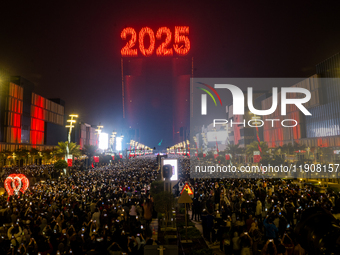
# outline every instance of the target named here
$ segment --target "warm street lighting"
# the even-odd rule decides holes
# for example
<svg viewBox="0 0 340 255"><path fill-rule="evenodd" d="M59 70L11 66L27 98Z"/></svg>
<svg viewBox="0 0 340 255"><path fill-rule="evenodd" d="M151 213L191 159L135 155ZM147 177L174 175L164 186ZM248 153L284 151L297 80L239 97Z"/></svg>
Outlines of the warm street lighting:
<svg viewBox="0 0 340 255"><path fill-rule="evenodd" d="M69 145L71 141L71 136L72 128L76 126L72 125L77 122L76 121L74 118L78 118L78 115L76 114L70 114L69 117L71 118L66 121L70 124L65 126L67 128L69 128L68 137L68 144L66 148L67 156L66 154L65 161L67 162L69 155Z"/></svg>
<svg viewBox="0 0 340 255"><path fill-rule="evenodd" d="M97 136L97 141L96 142L98 147L99 145L99 136L101 132L101 129L105 126L100 125L102 124L100 122L99 125L98 124L97 129L95 129Z"/></svg>
<svg viewBox="0 0 340 255"><path fill-rule="evenodd" d="M111 135L110 142L111 145L109 146L113 149L111 150L114 150L114 145L115 139L117 132L113 131Z"/></svg>
<svg viewBox="0 0 340 255"><path fill-rule="evenodd" d="M102 124L100 122L99 125L98 125L96 130L95 130L99 136L100 132L101 134L101 129L105 126L100 125Z"/></svg>

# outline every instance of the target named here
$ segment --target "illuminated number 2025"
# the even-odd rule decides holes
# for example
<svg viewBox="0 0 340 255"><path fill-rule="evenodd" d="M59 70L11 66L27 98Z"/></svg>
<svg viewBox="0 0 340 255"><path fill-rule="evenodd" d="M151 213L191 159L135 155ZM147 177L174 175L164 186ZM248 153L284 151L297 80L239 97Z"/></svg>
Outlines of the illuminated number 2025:
<svg viewBox="0 0 340 255"><path fill-rule="evenodd" d="M138 37L139 47L139 51L145 56L151 56L154 52L156 42L155 38L158 40L162 40L162 36L165 35L165 40L157 47L156 52L156 56L173 56L173 51L175 51L178 55L182 56L187 55L190 50L190 41L188 37L189 31L189 26L175 26L175 35L174 39L173 50L170 44L172 39L172 34L169 28L165 27L159 28L156 33L156 38L153 31L150 27L145 27L140 30ZM137 34L134 28L128 27L123 29L121 33L121 37L123 40L127 40L128 36L131 36L127 43L121 50L121 55L124 56L131 57L138 56L137 49L134 48L136 44L137 38ZM145 48L145 39L147 36L149 40L149 44L148 48Z"/></svg>

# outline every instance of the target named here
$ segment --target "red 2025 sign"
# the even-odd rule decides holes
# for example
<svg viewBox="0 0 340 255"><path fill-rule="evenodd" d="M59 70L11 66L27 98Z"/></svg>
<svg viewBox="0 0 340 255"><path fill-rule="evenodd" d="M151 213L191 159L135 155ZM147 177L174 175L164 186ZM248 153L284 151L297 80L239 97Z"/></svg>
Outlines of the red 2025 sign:
<svg viewBox="0 0 340 255"><path fill-rule="evenodd" d="M139 50L142 55L147 56L151 56L154 52L155 48L156 40L162 40L162 36L165 35L165 40L157 47L156 52L156 56L173 56L173 51L175 51L177 55L182 56L187 55L190 49L190 41L188 37L189 31L189 26L175 26L174 42L171 47L172 33L169 28L165 27L161 27L156 31L156 36L151 28L147 27L143 27L139 32L138 36ZM121 56L131 57L138 56L138 51L135 47L137 40L137 34L134 28L128 27L123 29L121 33L121 38L126 41L129 35L130 37L129 41L126 44L121 50ZM147 49L146 47L145 49L144 40L148 35L150 43Z"/></svg>

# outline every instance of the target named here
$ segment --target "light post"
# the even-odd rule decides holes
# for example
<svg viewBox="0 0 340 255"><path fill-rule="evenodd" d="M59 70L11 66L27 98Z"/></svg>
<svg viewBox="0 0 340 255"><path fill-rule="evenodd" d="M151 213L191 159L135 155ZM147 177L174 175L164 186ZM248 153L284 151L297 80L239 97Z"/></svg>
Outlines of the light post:
<svg viewBox="0 0 340 255"><path fill-rule="evenodd" d="M101 129L105 126L100 125L102 124L100 122L99 125L98 125L96 130L95 130L98 137L97 140L96 144L97 142L97 146L99 146L99 138L101 131Z"/></svg>
<svg viewBox="0 0 340 255"><path fill-rule="evenodd" d="M66 125L66 128L69 128L68 137L68 143L66 147L66 153L67 153L65 158L66 163L69 156L69 145L71 141L71 135L72 129L74 126L73 124L77 121L73 119L76 118L78 118L78 115L76 114L70 114L69 117L71 118L66 121L70 124Z"/></svg>
<svg viewBox="0 0 340 255"><path fill-rule="evenodd" d="M111 141L112 151L116 150L115 149L114 146L114 142L117 132L114 132L113 130L111 137Z"/></svg>

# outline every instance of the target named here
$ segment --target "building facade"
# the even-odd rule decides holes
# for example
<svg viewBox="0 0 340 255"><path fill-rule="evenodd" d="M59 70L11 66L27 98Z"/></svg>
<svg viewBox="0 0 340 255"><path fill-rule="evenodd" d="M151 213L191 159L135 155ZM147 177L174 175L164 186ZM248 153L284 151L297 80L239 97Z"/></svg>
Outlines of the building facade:
<svg viewBox="0 0 340 255"><path fill-rule="evenodd" d="M304 105L311 114L310 116L305 116L293 105L288 106L286 119L295 119L299 124L293 128L285 128L281 126L279 122L275 122L275 127L264 127L264 141L267 142L269 147L275 147L294 142L304 145L309 148L324 147L333 147L336 151L340 146L340 78L340 52L330 58L316 65L316 74L292 86L293 87L300 87L308 89L311 93L311 100ZM283 120L280 114L280 107L276 111L269 116L265 116L264 119L278 119ZM268 109L271 105L272 97L269 97L262 101L262 109ZM280 100L280 95L278 95L278 99ZM280 106L280 101L277 103ZM292 95L293 97L298 95Z"/></svg>
<svg viewBox="0 0 340 255"><path fill-rule="evenodd" d="M71 137L71 141L75 141L80 146L81 150L85 145L89 145L98 146L98 136L96 133L96 126L92 125L82 122L78 122L72 131Z"/></svg>
<svg viewBox="0 0 340 255"><path fill-rule="evenodd" d="M0 151L6 150L13 151L20 148L24 148L28 149L35 148L39 150L50 149L57 145L57 141L65 141L66 137L66 130L64 126L64 102L59 99L47 99L35 93L34 92L34 84L20 76L9 76L8 73L2 73L1 80L0 103Z"/></svg>

